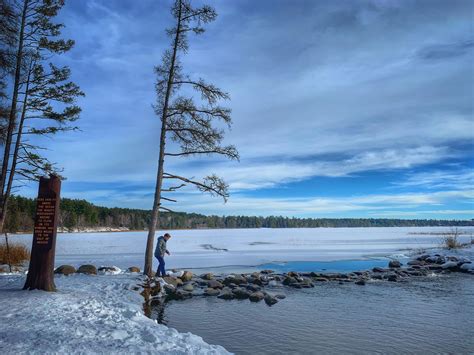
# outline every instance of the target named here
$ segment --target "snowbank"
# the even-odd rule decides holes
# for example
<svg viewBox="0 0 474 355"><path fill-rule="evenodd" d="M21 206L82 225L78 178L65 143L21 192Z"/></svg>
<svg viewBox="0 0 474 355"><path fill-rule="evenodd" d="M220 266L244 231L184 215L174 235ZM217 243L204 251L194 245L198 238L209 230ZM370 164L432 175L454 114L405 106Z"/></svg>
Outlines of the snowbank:
<svg viewBox="0 0 474 355"><path fill-rule="evenodd" d="M58 276L55 280L59 292L49 293L38 291L21 291L25 276L13 275L0 275L0 353L155 353L178 354L221 354L228 353L223 347L206 344L202 338L190 333L183 333L159 324L144 316L141 307L143 299L137 292L130 289L140 282L142 276L124 274L109 276L94 276L84 275Z"/></svg>

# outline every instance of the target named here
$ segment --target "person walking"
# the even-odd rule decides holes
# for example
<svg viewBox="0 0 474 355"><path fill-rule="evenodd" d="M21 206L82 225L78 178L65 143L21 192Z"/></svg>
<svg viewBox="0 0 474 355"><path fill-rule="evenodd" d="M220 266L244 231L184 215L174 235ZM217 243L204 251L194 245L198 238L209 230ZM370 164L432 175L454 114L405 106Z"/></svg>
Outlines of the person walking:
<svg viewBox="0 0 474 355"><path fill-rule="evenodd" d="M172 236L168 233L163 234L165 235L159 237L157 241L157 243L154 255L158 259L159 263L158 270L157 268L156 276L166 276L165 265L165 263L164 258L165 254L170 255L169 251L167 249L167 242L171 237Z"/></svg>

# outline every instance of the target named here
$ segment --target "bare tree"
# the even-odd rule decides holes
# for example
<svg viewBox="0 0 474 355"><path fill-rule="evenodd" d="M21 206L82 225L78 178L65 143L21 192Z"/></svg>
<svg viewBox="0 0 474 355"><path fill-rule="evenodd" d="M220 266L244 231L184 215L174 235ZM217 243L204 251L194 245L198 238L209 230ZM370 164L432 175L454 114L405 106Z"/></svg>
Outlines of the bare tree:
<svg viewBox="0 0 474 355"><path fill-rule="evenodd" d="M202 25L214 21L217 15L214 9L209 6L203 6L199 8L193 8L189 0L176 0L171 11L175 21L175 26L167 30L168 36L172 38L171 48L164 53L161 65L155 68L158 79L156 84L157 100L154 110L161 120L161 128L158 167L154 200L146 247L144 274L152 276L153 246L155 233L158 226L160 210L169 211L172 210L162 205L162 201L176 202L176 200L162 195L163 192L172 192L189 185L194 186L200 190L223 198L225 202L228 197L228 185L220 178L214 174L206 177L201 181L164 171L165 157L181 157L195 155L207 155L218 154L228 158L238 160L239 156L235 147L231 145L225 146L221 145L224 137L224 130L215 126L220 122L230 128L231 124L230 109L220 106L218 101L229 100L229 95L215 86L200 78L195 79L183 73L179 56L186 53L188 49L188 34L193 33L198 35L204 32ZM193 98L181 95L181 89L187 85L200 95L200 99L196 102ZM166 144L169 137L180 149L175 152L166 151ZM169 182L168 186L164 187L164 180Z"/></svg>

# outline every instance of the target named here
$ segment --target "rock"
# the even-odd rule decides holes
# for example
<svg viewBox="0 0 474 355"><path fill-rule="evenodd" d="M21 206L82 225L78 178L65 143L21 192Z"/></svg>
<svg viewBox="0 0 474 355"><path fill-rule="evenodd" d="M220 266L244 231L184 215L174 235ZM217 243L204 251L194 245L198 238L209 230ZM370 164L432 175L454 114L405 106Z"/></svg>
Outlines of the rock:
<svg viewBox="0 0 474 355"><path fill-rule="evenodd" d="M387 271L387 270L381 267L375 267L371 270L374 272L382 273Z"/></svg>
<svg viewBox="0 0 474 355"><path fill-rule="evenodd" d="M449 261L441 265L442 269L446 270L455 271L460 271L460 269L457 261Z"/></svg>
<svg viewBox="0 0 474 355"><path fill-rule="evenodd" d="M438 264L430 264L432 265L427 265L428 269L431 270L441 270L442 268L442 266Z"/></svg>
<svg viewBox="0 0 474 355"><path fill-rule="evenodd" d="M438 255L432 255L434 256L430 256L424 260L426 261L426 262L438 264L442 264L446 262L446 258L442 256Z"/></svg>
<svg viewBox="0 0 474 355"><path fill-rule="evenodd" d="M188 292L192 292L194 289L193 285L191 283L187 283L185 284L184 284L182 288L183 290Z"/></svg>
<svg viewBox="0 0 474 355"><path fill-rule="evenodd" d="M402 265L400 261L396 260L391 260L389 263L389 268L400 268Z"/></svg>
<svg viewBox="0 0 474 355"><path fill-rule="evenodd" d="M379 273L375 273L377 274L373 274L371 277L372 279L377 280L382 280L383 278L383 274Z"/></svg>
<svg viewBox="0 0 474 355"><path fill-rule="evenodd" d="M81 265L77 271L77 273L87 274L92 275L97 275L97 270L95 266L93 265L88 264L84 265Z"/></svg>
<svg viewBox="0 0 474 355"><path fill-rule="evenodd" d="M330 281L326 278L322 277L317 277L313 278L314 281L319 282L328 282Z"/></svg>
<svg viewBox="0 0 474 355"><path fill-rule="evenodd" d="M98 268L98 273L102 275L106 275L106 274L110 275L111 274L113 275L121 273L121 269L115 266L103 266Z"/></svg>
<svg viewBox="0 0 474 355"><path fill-rule="evenodd" d="M219 295L220 291L216 289L211 288L207 288L204 292L204 295L209 296L215 296Z"/></svg>
<svg viewBox="0 0 474 355"><path fill-rule="evenodd" d="M176 288L177 287L181 285L182 285L182 280L178 278L175 278L170 276L166 276L162 278L167 284L171 285Z"/></svg>
<svg viewBox="0 0 474 355"><path fill-rule="evenodd" d="M133 273L139 273L141 272L140 268L133 266L131 268L130 266L127 270L128 272Z"/></svg>
<svg viewBox="0 0 474 355"><path fill-rule="evenodd" d="M246 290L242 288L239 287L234 289L233 288L232 292L235 298L238 299L245 299L249 298L249 294L251 294Z"/></svg>
<svg viewBox="0 0 474 355"><path fill-rule="evenodd" d="M257 292L251 293L249 296L250 301L253 302L257 302L261 301L265 297L263 293L259 291Z"/></svg>
<svg viewBox="0 0 474 355"><path fill-rule="evenodd" d="M169 294L175 293L176 289L176 287L170 284L167 283L163 285L163 288L166 293Z"/></svg>
<svg viewBox="0 0 474 355"><path fill-rule="evenodd" d="M170 295L169 299L181 300L188 299L192 297L194 295L190 292L185 291L181 289L180 289Z"/></svg>
<svg viewBox="0 0 474 355"><path fill-rule="evenodd" d="M291 271L287 273L287 276L292 277L299 277L300 275L296 272Z"/></svg>
<svg viewBox="0 0 474 355"><path fill-rule="evenodd" d="M397 275L393 274L391 274L387 276L387 280L391 282L397 282L398 280L398 279Z"/></svg>
<svg viewBox="0 0 474 355"><path fill-rule="evenodd" d="M233 283L237 285L245 284L247 283L247 279L241 275L230 275L224 280L224 284L228 284Z"/></svg>
<svg viewBox="0 0 474 355"><path fill-rule="evenodd" d="M214 280L210 280L207 282L207 286L210 288L218 289L222 289L224 287L223 284L218 281Z"/></svg>
<svg viewBox="0 0 474 355"><path fill-rule="evenodd" d="M420 266L425 264L424 260L411 260L407 262L407 265L413 266L415 265Z"/></svg>
<svg viewBox="0 0 474 355"><path fill-rule="evenodd" d="M276 287L280 286L279 282L276 280L271 280L268 285L271 287Z"/></svg>
<svg viewBox="0 0 474 355"><path fill-rule="evenodd" d="M231 300L234 299L234 294L232 292L228 291L225 291L221 292L218 296L218 298L227 300Z"/></svg>
<svg viewBox="0 0 474 355"><path fill-rule="evenodd" d="M261 290L261 287L257 285L249 285L247 286L247 290L248 290L252 292L256 292Z"/></svg>
<svg viewBox="0 0 474 355"><path fill-rule="evenodd" d="M365 285L366 283L367 282L363 279L359 279L354 283L357 285Z"/></svg>
<svg viewBox="0 0 474 355"><path fill-rule="evenodd" d="M191 281L192 277L193 277L193 273L189 271L184 271L183 275L180 277L183 282L186 282Z"/></svg>
<svg viewBox="0 0 474 355"><path fill-rule="evenodd" d="M261 273L264 274L271 274L275 272L272 270L262 270Z"/></svg>
<svg viewBox="0 0 474 355"><path fill-rule="evenodd" d="M474 264L469 262L470 263L463 263L460 267L460 271L465 272L474 273Z"/></svg>
<svg viewBox="0 0 474 355"><path fill-rule="evenodd" d="M285 299L286 297L286 295L281 294L277 294L274 296L278 299Z"/></svg>
<svg viewBox="0 0 474 355"><path fill-rule="evenodd" d="M262 280L258 278L253 278L251 282L256 285L262 286L263 284Z"/></svg>
<svg viewBox="0 0 474 355"><path fill-rule="evenodd" d="M286 285L288 285L296 283L298 283L298 280L297 282L296 278L289 276L288 276L283 280L283 284Z"/></svg>
<svg viewBox="0 0 474 355"><path fill-rule="evenodd" d="M75 273L76 273L76 269L73 266L69 265L62 265L55 269L54 273L57 274L69 275Z"/></svg>
<svg viewBox="0 0 474 355"><path fill-rule="evenodd" d="M215 276L211 273L206 273L202 275L201 274L201 278L205 280L212 280L214 277Z"/></svg>
<svg viewBox="0 0 474 355"><path fill-rule="evenodd" d="M278 303L278 299L275 297L269 294L267 294L264 296L264 300L267 305L271 306L277 303Z"/></svg>

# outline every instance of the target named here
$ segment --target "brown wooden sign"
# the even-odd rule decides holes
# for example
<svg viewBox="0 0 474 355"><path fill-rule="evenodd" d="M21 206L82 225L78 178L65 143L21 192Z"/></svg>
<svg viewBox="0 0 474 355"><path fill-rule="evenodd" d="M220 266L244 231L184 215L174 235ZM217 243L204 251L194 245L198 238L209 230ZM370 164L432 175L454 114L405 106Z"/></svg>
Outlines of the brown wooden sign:
<svg viewBox="0 0 474 355"><path fill-rule="evenodd" d="M37 200L35 223L29 269L24 289L40 289L48 291L55 291L54 278L54 265L56 238L59 208L61 180L56 176L52 175L48 178L44 177L40 178L39 190Z"/></svg>

